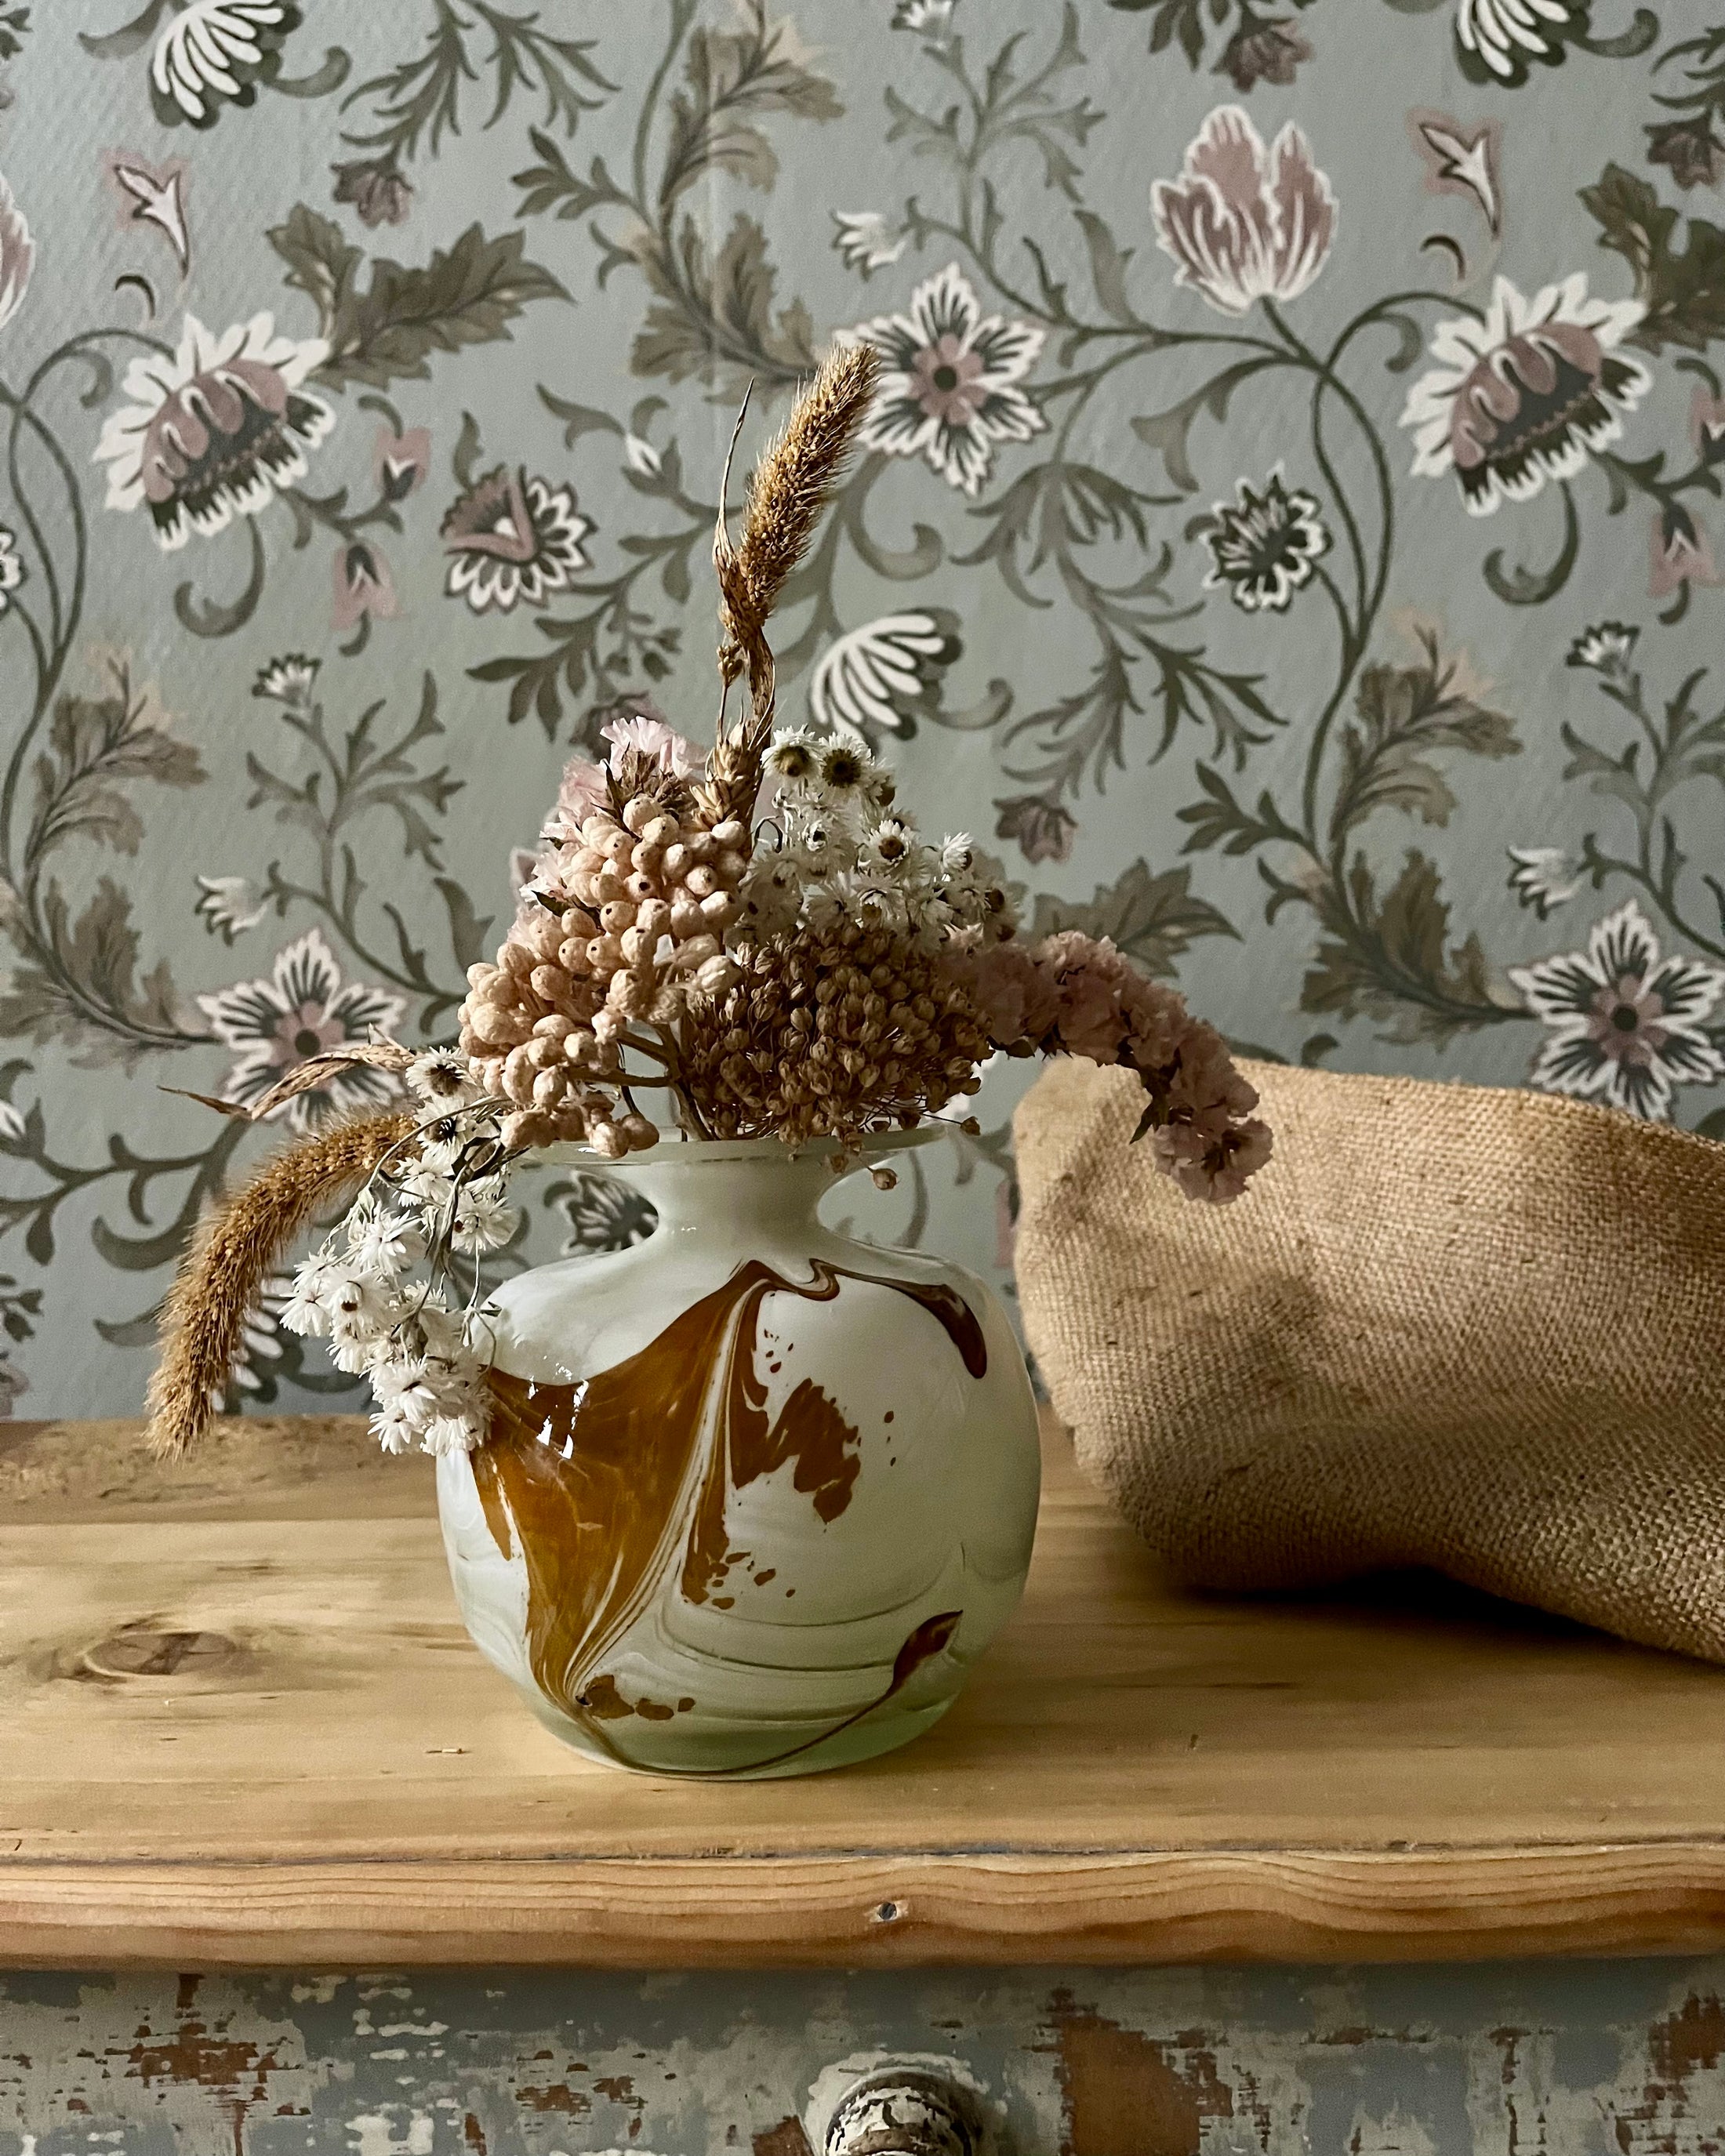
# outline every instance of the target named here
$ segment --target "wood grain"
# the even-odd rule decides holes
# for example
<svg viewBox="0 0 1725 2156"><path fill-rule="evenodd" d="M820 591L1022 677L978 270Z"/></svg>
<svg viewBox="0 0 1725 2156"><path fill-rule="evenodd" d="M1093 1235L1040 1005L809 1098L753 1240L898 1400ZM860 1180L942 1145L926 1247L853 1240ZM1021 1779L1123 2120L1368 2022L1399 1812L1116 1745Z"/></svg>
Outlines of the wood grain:
<svg viewBox="0 0 1725 2156"><path fill-rule="evenodd" d="M1455 1958L1512 1954L1697 1951L1725 1943L1725 1673L1426 1583L1296 1601L1219 1600L1177 1590L1075 1474L1064 1438L1050 1432L1045 1513L1027 1601L942 1726L900 1755L808 1781L716 1785L644 1779L590 1766L558 1744L470 1648L453 1610L424 1463L369 1460L351 1422L243 1427L181 1476L143 1463L130 1425L50 1425L13 1435L0 1460L0 1963L19 1965L562 1964L656 1966Z"/></svg>

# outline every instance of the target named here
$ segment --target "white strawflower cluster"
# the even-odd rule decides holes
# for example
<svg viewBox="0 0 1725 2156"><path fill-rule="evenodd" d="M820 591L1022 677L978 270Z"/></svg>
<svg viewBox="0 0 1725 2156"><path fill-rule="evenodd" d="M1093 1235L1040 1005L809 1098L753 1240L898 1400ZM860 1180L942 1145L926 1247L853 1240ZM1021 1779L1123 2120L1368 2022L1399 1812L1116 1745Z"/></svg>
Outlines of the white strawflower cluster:
<svg viewBox="0 0 1725 2156"><path fill-rule="evenodd" d="M758 941L807 927L821 932L846 921L885 930L926 950L974 951L1011 937L1019 924L1001 863L959 833L934 842L920 833L909 813L896 807L893 775L858 738L824 739L801 730L778 732L764 761L769 781L776 786L775 808L741 886L737 932Z"/></svg>
<svg viewBox="0 0 1725 2156"><path fill-rule="evenodd" d="M435 1050L417 1057L404 1075L424 1115L412 1135L382 1161L335 1231L297 1269L280 1322L296 1334L327 1337L336 1368L368 1378L376 1404L370 1424L385 1452L398 1454L415 1447L434 1455L471 1450L485 1440L490 1419L485 1375L491 1358L492 1329L481 1286L480 1259L511 1241L520 1219L505 1195L509 1157L499 1130L505 1104L486 1099L459 1050Z"/></svg>

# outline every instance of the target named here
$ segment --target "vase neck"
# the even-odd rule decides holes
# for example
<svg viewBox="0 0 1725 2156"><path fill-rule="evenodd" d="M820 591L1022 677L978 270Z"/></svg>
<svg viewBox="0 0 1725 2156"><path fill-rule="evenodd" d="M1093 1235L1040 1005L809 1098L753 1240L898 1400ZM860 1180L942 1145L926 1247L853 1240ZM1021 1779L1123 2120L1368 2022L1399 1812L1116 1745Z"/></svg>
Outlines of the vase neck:
<svg viewBox="0 0 1725 2156"><path fill-rule="evenodd" d="M772 1141L770 1148L743 1157L704 1158L702 1145L665 1146L610 1171L649 1199L659 1218L659 1232L690 1235L782 1235L814 1226L819 1204L834 1180L828 1161L818 1154L793 1155Z"/></svg>

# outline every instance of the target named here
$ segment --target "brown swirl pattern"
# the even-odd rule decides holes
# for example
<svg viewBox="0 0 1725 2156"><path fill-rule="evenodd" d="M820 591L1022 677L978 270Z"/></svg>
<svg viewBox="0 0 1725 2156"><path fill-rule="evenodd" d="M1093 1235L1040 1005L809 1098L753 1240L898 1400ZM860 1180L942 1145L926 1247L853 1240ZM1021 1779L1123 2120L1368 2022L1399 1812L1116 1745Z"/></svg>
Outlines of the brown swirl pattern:
<svg viewBox="0 0 1725 2156"><path fill-rule="evenodd" d="M973 1380L987 1372L987 1347L976 1314L951 1286L886 1278L813 1261L810 1281L793 1282L760 1260L747 1260L719 1288L692 1304L635 1355L574 1383L544 1383L493 1370L491 1438L473 1455L473 1471L491 1537L506 1558L519 1548L527 1572L526 1650L536 1681L548 1699L622 1764L619 1725L635 1716L663 1722L696 1702L625 1702L603 1664L675 1569L686 1600L725 1609L733 1599L722 1592L730 1568L749 1553L730 1549L725 1520L728 1493L791 1464L793 1486L829 1523L847 1509L860 1468L859 1434L818 1384L804 1380L772 1416L758 1365L758 1314L769 1293L830 1301L845 1279L884 1287L914 1301L940 1323ZM889 1686L857 1715L793 1749L805 1750L886 1702L951 1640L962 1612L944 1612L916 1627L898 1655ZM759 1770L790 1753L732 1772Z"/></svg>

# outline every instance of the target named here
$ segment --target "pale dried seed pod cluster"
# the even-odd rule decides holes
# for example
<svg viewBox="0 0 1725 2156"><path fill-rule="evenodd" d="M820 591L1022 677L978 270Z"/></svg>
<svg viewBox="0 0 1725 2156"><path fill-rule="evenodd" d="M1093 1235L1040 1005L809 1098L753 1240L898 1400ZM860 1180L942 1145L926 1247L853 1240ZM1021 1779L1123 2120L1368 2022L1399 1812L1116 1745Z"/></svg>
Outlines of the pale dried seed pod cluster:
<svg viewBox="0 0 1725 2156"><path fill-rule="evenodd" d="M460 1042L486 1092L510 1104L502 1133L512 1148L577 1139L612 1158L656 1142L658 1127L634 1104L629 1085L665 1084L675 1060L674 1036L693 998L709 998L729 986L736 970L724 947L748 860L749 829L733 816L708 828L682 775L690 761L689 747L660 722L634 720L614 746L608 769L576 766L566 778L562 810L517 919L492 964L471 968ZM655 1070L629 1080L624 1055L632 1050Z"/></svg>

